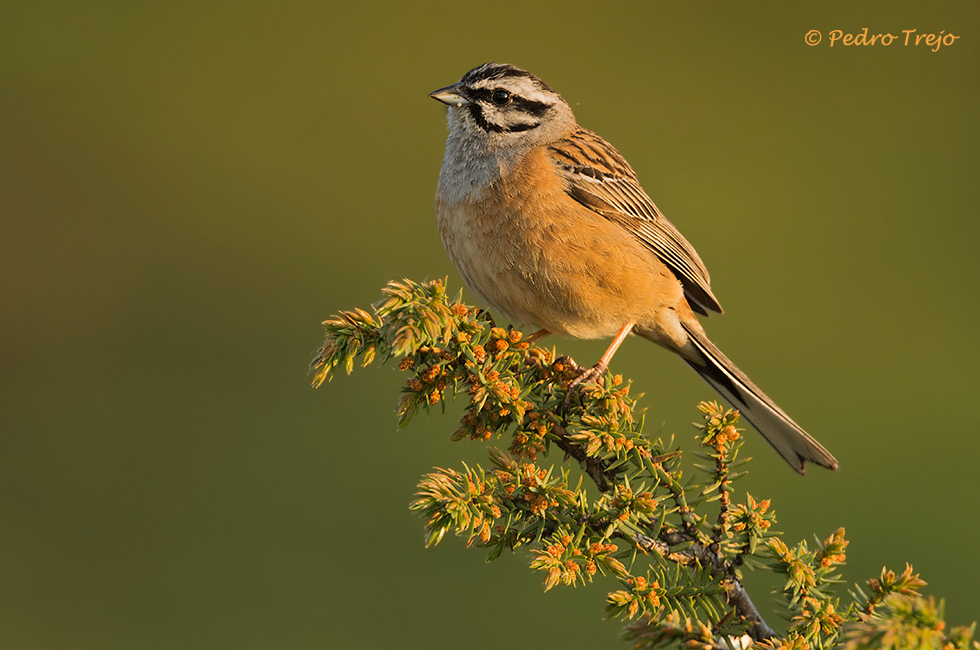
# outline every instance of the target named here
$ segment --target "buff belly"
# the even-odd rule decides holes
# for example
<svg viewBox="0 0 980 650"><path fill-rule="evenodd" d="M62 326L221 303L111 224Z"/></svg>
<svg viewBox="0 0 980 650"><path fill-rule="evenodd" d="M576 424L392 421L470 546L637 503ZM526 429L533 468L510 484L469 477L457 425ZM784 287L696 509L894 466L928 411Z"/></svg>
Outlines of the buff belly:
<svg viewBox="0 0 980 650"><path fill-rule="evenodd" d="M614 336L626 322L650 322L664 301L683 300L680 284L655 256L624 230L611 237L608 223L599 215L582 207L582 213L564 215L562 220L534 219L532 214L494 209L492 203L446 205L440 201L436 204L440 233L447 252L468 287L484 305L509 317L520 324L570 338L605 338ZM661 275L669 277L670 296L662 295L664 283Z"/></svg>

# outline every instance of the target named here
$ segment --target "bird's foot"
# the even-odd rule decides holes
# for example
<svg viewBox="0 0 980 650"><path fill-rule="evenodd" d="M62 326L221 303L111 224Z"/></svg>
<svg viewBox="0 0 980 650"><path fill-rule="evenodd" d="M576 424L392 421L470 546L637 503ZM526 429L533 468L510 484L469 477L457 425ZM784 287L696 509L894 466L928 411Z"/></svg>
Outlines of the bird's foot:
<svg viewBox="0 0 980 650"><path fill-rule="evenodd" d="M608 363L601 361L590 368L581 368L576 365L574 368L579 374L569 385L562 403L561 412L566 413L568 409L572 395L579 391L584 383L597 383L608 368ZM566 361L574 365L574 361L566 358Z"/></svg>

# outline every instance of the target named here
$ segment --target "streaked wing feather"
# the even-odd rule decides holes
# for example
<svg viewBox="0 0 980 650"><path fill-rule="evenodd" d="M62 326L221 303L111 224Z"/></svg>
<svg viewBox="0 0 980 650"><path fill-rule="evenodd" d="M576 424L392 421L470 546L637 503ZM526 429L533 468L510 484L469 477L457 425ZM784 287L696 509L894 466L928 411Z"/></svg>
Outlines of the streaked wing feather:
<svg viewBox="0 0 980 650"><path fill-rule="evenodd" d="M550 148L552 156L568 183L568 193L578 202L625 228L645 244L678 275L692 308L703 314L722 311L720 304L711 292L708 272L694 249L673 225L657 208L640 186L633 171L625 160L612 146L593 133L580 129Z"/></svg>

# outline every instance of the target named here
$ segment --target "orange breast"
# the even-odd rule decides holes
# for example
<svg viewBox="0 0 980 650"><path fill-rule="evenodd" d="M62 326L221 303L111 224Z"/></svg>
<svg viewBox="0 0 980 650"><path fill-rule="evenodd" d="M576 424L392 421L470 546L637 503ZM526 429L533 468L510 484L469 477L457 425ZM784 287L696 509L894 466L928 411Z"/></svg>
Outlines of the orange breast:
<svg viewBox="0 0 980 650"><path fill-rule="evenodd" d="M472 199L450 205L437 199L439 228L446 250L469 288L485 304L523 324L573 338L599 338L613 336L625 322L652 322L656 311L666 303L684 302L680 283L654 254L623 228L578 203L565 192L564 181L551 167L552 163L544 150L536 150L496 183L472 194Z"/></svg>

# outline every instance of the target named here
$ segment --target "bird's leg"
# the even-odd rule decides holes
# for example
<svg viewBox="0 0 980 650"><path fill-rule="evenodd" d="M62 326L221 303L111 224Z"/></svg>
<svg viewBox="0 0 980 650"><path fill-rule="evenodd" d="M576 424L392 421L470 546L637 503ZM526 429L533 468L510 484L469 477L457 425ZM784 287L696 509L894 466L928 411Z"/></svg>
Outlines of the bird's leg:
<svg viewBox="0 0 980 650"><path fill-rule="evenodd" d="M613 340L610 345L597 364L581 372L577 378L573 380L569 386L563 401L562 410L567 410L568 404L573 393L577 387L586 382L597 381L607 369L610 361L618 348L622 343L631 331L635 323L629 322L622 327Z"/></svg>
<svg viewBox="0 0 980 650"><path fill-rule="evenodd" d="M582 372L572 383L569 388L571 389L584 382L595 381L606 371L613 356L632 329L635 323L629 322L622 327L605 352L598 363Z"/></svg>
<svg viewBox="0 0 980 650"><path fill-rule="evenodd" d="M540 329L529 336L525 341L530 344L549 335L551 333L545 329Z"/></svg>

